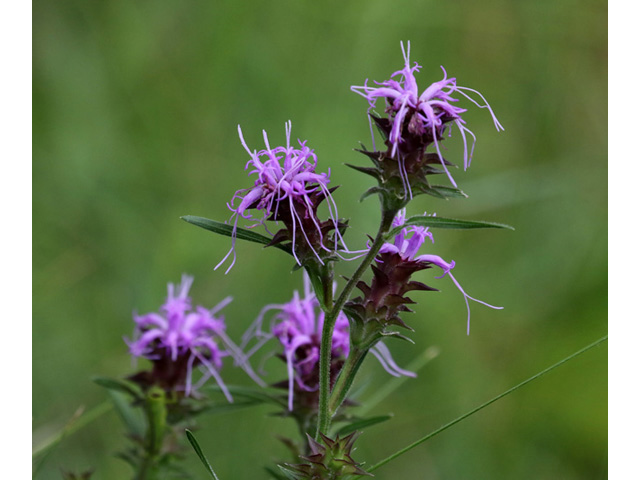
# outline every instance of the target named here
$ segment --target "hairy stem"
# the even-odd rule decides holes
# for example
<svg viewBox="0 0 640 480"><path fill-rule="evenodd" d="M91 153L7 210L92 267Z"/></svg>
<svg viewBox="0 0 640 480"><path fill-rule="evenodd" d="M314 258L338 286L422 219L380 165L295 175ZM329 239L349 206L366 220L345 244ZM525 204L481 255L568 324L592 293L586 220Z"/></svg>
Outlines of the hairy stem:
<svg viewBox="0 0 640 480"><path fill-rule="evenodd" d="M345 399L359 369L369 349L357 349L352 347L348 357L330 395L329 404L329 409L331 418L334 415Z"/></svg>
<svg viewBox="0 0 640 480"><path fill-rule="evenodd" d="M316 438L319 438L320 433L327 434L331 421L331 414L329 406L331 350L333 332L338 314L339 314L356 284L367 269L384 243L384 237L389 230L396 213L395 211L383 211L381 222L375 239L368 253L364 258L356 271L346 285L331 310L325 317L322 334L319 367L319 391L318 424Z"/></svg>
<svg viewBox="0 0 640 480"><path fill-rule="evenodd" d="M329 263L323 267L322 272L323 296L323 300L324 305L322 307L325 312L329 312L333 305L333 284L334 280L333 269L333 263Z"/></svg>

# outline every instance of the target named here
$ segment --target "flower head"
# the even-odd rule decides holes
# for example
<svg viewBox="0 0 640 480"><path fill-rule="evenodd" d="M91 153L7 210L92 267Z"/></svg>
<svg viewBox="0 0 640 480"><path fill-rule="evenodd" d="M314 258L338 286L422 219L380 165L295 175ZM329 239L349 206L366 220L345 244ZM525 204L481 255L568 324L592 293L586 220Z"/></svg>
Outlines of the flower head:
<svg viewBox="0 0 640 480"><path fill-rule="evenodd" d="M238 126L241 143L251 158L244 168L249 171L249 175L257 175L253 187L237 191L227 206L233 213L230 220L234 221L232 248L218 265L217 269L233 253L233 261L227 272L235 262L235 234L239 218L254 220L252 227L263 224L269 220L282 221L287 229L274 235L274 243L289 240L292 246L292 252L298 264L303 265L299 254L308 252L323 264L319 250L331 251L327 235L330 230L335 230L333 250L337 249L338 240L341 239L340 229L344 226L338 222L337 208L328 185L330 181L330 171L323 173L316 172L317 157L313 150L306 145L306 141L300 141L298 146L291 145L291 121L285 123L286 139L286 146L271 147L265 130L263 135L266 148L259 151L249 149ZM324 223L318 220L316 212L319 202L327 201L330 219ZM260 211L255 217L254 210Z"/></svg>
<svg viewBox="0 0 640 480"><path fill-rule="evenodd" d="M391 158L400 152L399 161L403 163L403 158L411 153L402 148L404 144L416 145L416 141L424 149L430 143L435 143L437 154L444 169L453 185L457 186L447 168L447 164L442 155L439 144L443 138L448 122L454 123L462 135L464 146L464 170L470 165L475 143L475 135L466 126L462 114L467 110L455 104L460 100L452 95L457 94L467 99L480 108L488 108L497 130L504 130L484 97L475 90L457 85L456 77L447 78L446 70L442 67L444 75L443 79L430 85L420 94L415 76L421 67L416 63L411 67L410 58L410 46L408 42L406 52L403 44L401 43L405 63L403 68L393 73L390 79L382 82L374 82L377 86L368 86L366 80L364 86L353 86L352 90L367 99L370 109L375 108L378 98L384 98L386 102L386 111L392 123L388 138L391 149ZM466 133L473 138L472 147L468 148ZM469 94L476 94L480 101L475 99Z"/></svg>
<svg viewBox="0 0 640 480"><path fill-rule="evenodd" d="M318 300L313 292L307 275L305 274L303 297L295 290L292 300L287 303L278 305L269 305L265 307L243 339L244 347L255 337L259 341L246 355L250 356L268 340L275 337L283 347L283 357L287 365L288 385L288 408L293 411L294 393L317 392L321 336L324 323L324 312L320 309ZM336 320L332 341L332 354L331 377L333 381L349 353L350 348L349 329L349 320L341 311ZM395 376L405 375L416 376L411 372L401 369L393 360L389 351L384 344L378 343L372 350L374 355L388 372ZM261 329L265 313L273 310L278 311L271 321L270 332L265 332Z"/></svg>
<svg viewBox="0 0 640 480"><path fill-rule="evenodd" d="M425 241L426 237L430 239L433 244L433 236L429 231L428 227L412 226L409 228L404 228L394 237L394 243L384 243L379 253L391 252L396 253L406 260L412 260L419 249ZM404 225L406 218L406 209L401 209L392 222L392 227L400 227Z"/></svg>
<svg viewBox="0 0 640 480"><path fill-rule="evenodd" d="M416 262L427 265L439 267L444 272L441 276L435 278L443 278L446 274L450 277L454 284L464 296L468 314L467 323L467 334L469 334L470 324L470 314L469 299L494 309L501 309L504 307L497 307L472 297L467 294L451 272L455 265L455 261L447 262L439 256L430 254L416 255L418 251L427 238L434 242L433 236L429 231L429 227L414 226L407 228L403 228L396 236L393 244L389 243L384 244L380 251L381 253L388 252L397 254L404 260L408 262ZM406 211L402 209L394 220L394 226L400 226L404 225L406 215Z"/></svg>
<svg viewBox="0 0 640 480"><path fill-rule="evenodd" d="M231 397L219 373L224 357L231 355L239 360L237 348L226 335L224 318L217 313L231 301L231 296L225 299L212 309L208 309L202 306L193 307L189 292L193 280L191 276L183 275L180 285L168 284L168 297L158 311L140 315L134 314L135 329L132 341L125 339L133 356L146 358L153 362L153 372L146 375L148 382L158 382L163 388L181 390L188 396L192 390L205 382L210 376L214 378L227 398L231 401ZM192 385L193 368L198 366L202 368L204 375L196 387Z"/></svg>
<svg viewBox="0 0 640 480"><path fill-rule="evenodd" d="M430 254L417 255L427 238L434 242L433 236L428 227L412 225L400 229L394 238L393 243L384 243L372 267L374 275L371 285L361 282L357 285L364 295L353 300L346 305L354 314L358 315L365 321L374 319L384 326L393 324L409 328L398 316L399 312L411 312L406 305L414 302L404 295L413 290L435 291L435 289L420 282L410 280L411 275L418 271L435 267L442 269L443 273L438 279L448 275L464 297L467 308L467 335L470 329L470 312L469 299L494 309L502 309L472 297L467 294L451 272L456 265L454 261L448 262L436 255ZM393 227L397 228L405 226L406 212L403 208L394 219Z"/></svg>

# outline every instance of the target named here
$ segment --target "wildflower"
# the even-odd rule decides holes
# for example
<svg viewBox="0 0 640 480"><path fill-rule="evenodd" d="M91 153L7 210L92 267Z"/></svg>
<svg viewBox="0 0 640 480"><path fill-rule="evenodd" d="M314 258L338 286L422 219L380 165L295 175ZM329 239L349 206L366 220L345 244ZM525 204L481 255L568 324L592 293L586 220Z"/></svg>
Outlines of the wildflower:
<svg viewBox="0 0 640 480"><path fill-rule="evenodd" d="M457 186L447 167L448 163L443 158L439 143L443 139L448 122L454 123L462 135L464 147L464 170L469 167L473 153L476 138L472 131L466 127L462 115L467 110L456 105L459 99L453 97L454 93L462 96L480 108L487 108L492 116L494 124L498 131L504 130L484 97L475 90L457 85L456 78L447 78L447 73L443 66L444 78L440 81L433 83L420 94L415 76L421 67L417 62L411 67L410 58L410 45L408 41L406 50L401 42L405 63L402 69L393 73L390 79L382 82L374 82L377 86L368 86L366 80L364 86L353 86L351 90L365 98L369 103L369 111L375 107L378 98L385 98L387 107L385 111L389 116L391 127L387 137L391 150L390 157L396 157L397 153L401 171L406 170L405 161L415 148L423 150L430 144L434 142L438 157L452 185ZM467 132L474 140L469 150L466 136ZM473 98L470 94L478 95L480 101Z"/></svg>
<svg viewBox="0 0 640 480"><path fill-rule="evenodd" d="M249 358L268 340L275 337L283 348L283 357L287 365L288 409L293 411L294 399L294 392L297 394L314 393L306 404L316 406L317 402L315 398L318 388L320 346L324 321L324 313L319 307L319 303L312 290L308 275L304 275L304 293L303 297L296 290L290 302L279 305L269 305L264 308L250 329L245 333L242 346L245 347L253 338L258 339L258 343L246 354ZM350 350L349 320L341 311L336 320L332 338L331 363L331 383L335 380ZM394 361L387 347L379 342L372 350L383 367L394 376L415 376L414 373L401 369ZM268 333L262 330L262 325L265 314L272 309L279 312L274 316Z"/></svg>
<svg viewBox="0 0 640 480"><path fill-rule="evenodd" d="M290 240L293 255L300 266L312 256L320 263L324 263L326 256L323 252L334 252L338 247L338 241L342 242L341 231L347 226L339 222L337 207L330 193L336 188L329 189L330 171L323 173L316 172L317 157L313 150L306 145L306 141L299 141L299 147L292 146L290 142L291 132L291 121L285 123L286 145L271 148L266 131L262 131L266 148L260 151L251 151L244 140L240 126L238 128L241 143L251 158L245 166L245 171L251 168L249 175L257 174L253 187L237 191L227 206L233 213L229 221L233 221L232 247L216 269L233 253L233 260L227 272L231 269L236 260L235 247L236 233L239 219L244 218L255 222L250 228L259 225L265 225L265 221L282 221L286 228L274 234L274 244ZM316 212L319 205L323 200L327 201L330 219L321 223ZM332 248L328 234L331 230L335 231ZM251 210L257 210L261 213L256 218Z"/></svg>
<svg viewBox="0 0 640 480"><path fill-rule="evenodd" d="M370 286L361 280L357 285L364 295L355 299L347 304L347 308L366 321L374 319L380 322L382 326L393 324L409 328L399 317L397 313L412 311L405 305L414 302L404 294L414 290L436 291L437 290L418 281L410 281L411 275L417 271L437 267L444 272L438 279L448 275L464 297L467 309L467 335L470 329L470 312L469 299L494 309L502 309L472 297L467 294L451 272L456 265L454 261L447 262L439 256L431 254L416 255L428 237L434 243L433 236L428 227L412 225L401 229L394 239L393 243L384 243L373 267L374 277ZM393 228L405 226L406 212L403 208L393 220Z"/></svg>
<svg viewBox="0 0 640 480"><path fill-rule="evenodd" d="M255 376L242 357L238 349L225 333L226 327L223 317L217 314L232 300L229 296L211 310L201 306L192 307L192 301L188 294L194 278L184 274L180 285L168 284L168 297L158 312L153 312L142 315L134 314L135 329L133 340L125 339L133 356L146 358L153 362L153 371L140 373L136 377L146 383L158 383L165 389L184 390L187 396L205 382L209 377L213 377L228 400L233 401L219 373L223 363L223 358L230 355L243 365L250 375ZM204 374L196 386L192 386L192 376L194 368L200 366Z"/></svg>

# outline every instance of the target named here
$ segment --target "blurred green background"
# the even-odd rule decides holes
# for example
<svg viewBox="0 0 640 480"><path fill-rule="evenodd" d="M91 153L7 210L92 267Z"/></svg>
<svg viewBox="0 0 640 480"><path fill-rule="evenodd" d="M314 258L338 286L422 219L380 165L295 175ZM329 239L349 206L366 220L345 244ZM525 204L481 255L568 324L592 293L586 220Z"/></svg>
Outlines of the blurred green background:
<svg viewBox="0 0 640 480"><path fill-rule="evenodd" d="M410 319L417 345L389 344L399 364L406 365L429 346L438 346L440 355L371 413L395 412L394 420L368 430L359 441L355 459L371 464L606 333L607 328L606 151L606 1L385 1L108 1L34 1L33 340L33 420L35 444L59 430L79 407L99 404L106 394L88 379L94 374L120 376L132 370L123 337L132 333L131 311L151 312L163 301L167 281L178 281L183 271L195 275L194 301L211 306L229 294L236 299L225 311L230 334L238 338L265 303L286 301L301 284L300 272L290 274L291 261L278 251L263 251L254 245L238 244L238 263L228 275L212 270L231 243L178 220L187 213L225 221L230 214L225 205L236 189L251 185L243 169L247 157L236 135L240 123L251 148L261 148L261 128L268 130L273 146L284 139L284 121L293 120L293 137L305 139L331 171L341 215L353 219L347 239L355 249L377 226L376 200L357 201L371 181L342 165L367 161L352 150L361 141L371 144L364 100L348 90L366 79L383 80L402 66L400 40L411 40L412 59L424 66L417 79L421 88L441 78L440 64L462 85L478 89L487 97L507 132L497 134L486 111L472 108L465 117L478 138L472 169L455 172L459 185L471 198L446 202L422 196L409 207L410 213L436 210L439 215L510 223L517 231L438 231L432 252L457 262L456 275L469 294L506 308L500 312L472 304L471 336L465 336L466 314L462 297L449 280L434 281L428 272L418 278L442 289L439 294L424 294ZM378 471L376 479L606 479L607 444L605 344L476 415ZM268 407L207 418L198 436L221 479L264 478L261 466L287 456L274 434L293 431L291 424L268 416ZM96 468L96 479L128 478L129 467L111 455L125 445L114 413L64 440L47 459L39 478L60 478L60 469ZM368 360L359 383L370 383L363 400L387 379L377 363ZM460 160L461 140L458 136L446 141L450 159ZM224 375L231 384L249 381L230 368ZM268 363L274 379L285 377L282 364ZM203 479L206 475L192 456L193 470Z"/></svg>

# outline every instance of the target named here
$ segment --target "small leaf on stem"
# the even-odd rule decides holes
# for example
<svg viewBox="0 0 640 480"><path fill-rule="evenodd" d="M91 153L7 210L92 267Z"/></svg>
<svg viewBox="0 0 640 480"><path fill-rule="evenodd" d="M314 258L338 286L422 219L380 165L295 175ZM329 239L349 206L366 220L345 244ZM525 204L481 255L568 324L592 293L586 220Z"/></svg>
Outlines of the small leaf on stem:
<svg viewBox="0 0 640 480"><path fill-rule="evenodd" d="M221 222L219 222L202 217L188 215L180 218L189 223L210 231L224 236L233 237L234 226ZM269 237L241 227L235 227L235 238L265 245L271 244L273 239ZM291 254L291 249L288 245L276 244L272 246Z"/></svg>
<svg viewBox="0 0 640 480"><path fill-rule="evenodd" d="M190 430L186 429L185 428L185 432L188 439L192 446L202 463L210 474L215 480L219 480L212 467L208 460L204 454L195 437Z"/></svg>

